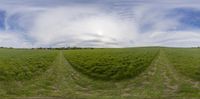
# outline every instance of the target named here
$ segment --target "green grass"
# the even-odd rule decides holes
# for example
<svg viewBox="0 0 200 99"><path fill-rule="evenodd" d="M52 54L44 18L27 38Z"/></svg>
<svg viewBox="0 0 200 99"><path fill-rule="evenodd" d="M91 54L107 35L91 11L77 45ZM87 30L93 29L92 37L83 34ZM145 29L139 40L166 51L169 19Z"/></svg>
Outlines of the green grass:
<svg viewBox="0 0 200 99"><path fill-rule="evenodd" d="M5 49L0 49L0 80L20 80L31 79L34 75L38 75L44 72L55 59L56 53L53 51L32 50L23 50Z"/></svg>
<svg viewBox="0 0 200 99"><path fill-rule="evenodd" d="M96 79L113 80L119 80L128 78L132 78L138 75L148 67L157 54L158 53L158 49L154 48L128 48L126 49L98 49L92 50L94 49L80 50L69 50L65 51L65 55L66 59L70 62L72 66L81 72Z"/></svg>
<svg viewBox="0 0 200 99"><path fill-rule="evenodd" d="M184 75L188 77L192 77L190 78L200 81L200 49L198 48L192 48L194 49L190 48L191 49L187 48L184 49L180 48L173 48L171 49L166 49L168 59L169 59L172 64L177 70L179 72Z"/></svg>
<svg viewBox="0 0 200 99"><path fill-rule="evenodd" d="M3 79L0 80L0 99L68 99L199 99L200 95L200 84L199 80L181 72L182 70L178 68L175 64L181 64L179 60L185 61L189 57L195 57L191 59L194 62L187 61L182 64L187 72L191 75L195 75L197 74L192 72L196 70L186 70L194 65L199 63L198 54L199 50L195 49L182 49L160 48L128 48L126 49L104 49L82 50L67 50L63 51L47 50L27 50L5 49L0 49L0 67L7 68L9 69L0 69L0 73L7 74L3 76L0 75ZM130 62L134 66L135 61L133 60L137 55L139 58L143 57L147 57L152 58L151 54L155 56L154 51L155 53L159 52L151 61L148 65L144 66L140 73L136 75L128 77L128 79L123 79L111 81L109 80L103 80L93 79L97 76L89 76L84 73L76 68L75 65L71 66L68 61L69 57L73 57L79 59L78 62L84 57L86 63L91 61L92 65L96 62L105 64L107 65L102 67L120 65L129 68L128 64L123 65L124 62ZM23 69L26 68L31 68L29 67L36 69L36 71L32 72L32 76L28 76L29 74L19 76L13 75L9 72L16 72L24 74L31 69ZM7 62L11 62L11 58L13 63L12 65L5 63L5 60L9 60ZM124 60L124 57L131 57L126 60ZM45 63L41 68L39 65ZM77 57L78 53L82 57ZM88 58L92 55L92 59ZM170 59L171 57L175 57L174 59ZM182 55L178 58L177 55ZM183 59L180 57L187 58L182 60ZM93 60L95 56L96 60ZM111 60L109 59L114 59L115 61ZM177 60L174 63L173 60ZM36 61L39 64L35 64ZM25 65L19 65L21 64L27 64ZM26 59L31 57L31 59ZM118 62L122 60L123 62ZM113 76L107 77L109 78ZM103 58L104 60L100 59ZM19 70L22 69L23 71Z"/></svg>

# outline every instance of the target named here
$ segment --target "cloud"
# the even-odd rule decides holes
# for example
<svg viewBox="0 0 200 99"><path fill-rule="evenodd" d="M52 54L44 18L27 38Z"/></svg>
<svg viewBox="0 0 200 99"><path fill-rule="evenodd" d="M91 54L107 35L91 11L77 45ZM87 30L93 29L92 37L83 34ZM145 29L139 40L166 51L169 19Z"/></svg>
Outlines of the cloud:
<svg viewBox="0 0 200 99"><path fill-rule="evenodd" d="M166 8L161 8L153 6L148 6L142 7L140 6L139 8L135 8L134 10L135 12L134 17L137 23L138 23L138 27L140 31L140 32L144 33L142 32L147 32L152 31L150 32L159 31L164 31L171 30L179 26L180 25L181 25L179 21L180 17L181 16L170 16L167 14L171 14L170 9Z"/></svg>
<svg viewBox="0 0 200 99"><path fill-rule="evenodd" d="M199 13L200 9L198 7L189 5L188 6L184 5L163 5L163 3L159 6L155 6L154 4L138 6L133 9L135 13L134 16L135 19L138 27L139 32L140 32L138 37L136 40L137 42L133 45L136 46L169 46L184 47L199 46L200 38L198 21L197 17L199 17L200 11Z"/></svg>
<svg viewBox="0 0 200 99"><path fill-rule="evenodd" d="M23 37L21 37L18 35L14 33L8 32L0 32L0 46L3 47L10 47L21 48L25 47L25 48L29 47L27 48L33 47L31 43L28 42L30 41L26 41Z"/></svg>
<svg viewBox="0 0 200 99"><path fill-rule="evenodd" d="M91 42L88 46L92 43L93 43L94 47L100 47L104 46L108 47L112 44L114 44L119 47L122 46L128 46L128 42L133 39L137 36L136 32L136 28L133 27L133 23L130 23L117 17L116 15L111 13L111 14L97 8L79 7L62 7L60 8L50 9L46 11L37 17L35 21L35 24L31 31L31 36L36 40L37 44L38 45L43 46L47 45L54 46L53 44L57 42L65 42L65 45L76 46L87 46L87 44L83 44L83 42L92 41L97 41L99 42ZM125 45L119 44L122 42L127 45Z"/></svg>
<svg viewBox="0 0 200 99"><path fill-rule="evenodd" d="M5 23L0 22L0 27L4 27L4 30L0 34L0 46L29 47L58 47L69 46L92 47L119 47L142 46L199 46L200 38L199 34L200 28L198 16L200 16L200 8L198 5L199 1L192 0L191 2L184 0L181 3L179 0L167 1L154 0L144 1L137 1L123 0L109 1L105 0L97 1L93 1L87 0L86 3L81 0L61 0L57 1L53 0L38 0L26 1L28 0L14 1L2 0L0 3L0 11L6 12L4 16L0 15L0 19Z"/></svg>
<svg viewBox="0 0 200 99"><path fill-rule="evenodd" d="M180 47L184 47L199 46L200 40L199 41L200 35L198 31L194 32L188 31L171 31L169 32L161 32L147 33L140 35L142 36L138 38L142 39L134 45L138 46L142 46L140 45L147 46L153 46L151 45L160 46L167 46Z"/></svg>

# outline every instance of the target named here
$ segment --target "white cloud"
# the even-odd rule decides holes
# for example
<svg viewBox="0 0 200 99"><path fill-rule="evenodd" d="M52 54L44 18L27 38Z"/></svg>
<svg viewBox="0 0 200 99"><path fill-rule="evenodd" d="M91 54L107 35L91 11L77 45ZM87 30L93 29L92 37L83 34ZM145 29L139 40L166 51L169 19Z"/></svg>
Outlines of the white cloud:
<svg viewBox="0 0 200 99"><path fill-rule="evenodd" d="M147 33L139 36L140 39L141 40L134 45L138 46L142 46L140 45L147 46L153 46L151 45L158 46L166 46L183 47L189 47L193 46L191 47L199 46L200 40L200 35L198 31L194 32L188 31L175 31L165 32L167 31L163 32L158 32L154 31L153 33Z"/></svg>
<svg viewBox="0 0 200 99"><path fill-rule="evenodd" d="M26 2L22 7L23 2L22 1L18 3L13 1L11 2L5 1L0 3L0 9L6 10L7 16L7 20L11 15L19 14L20 18L17 20L20 26L28 30L24 33L9 31L0 34L0 46L27 47L51 47L72 46L95 47L116 47L139 46L158 46L198 46L199 42L200 42L199 37L200 39L199 29L195 30L192 29L187 31L183 30L175 31L167 31L175 29L183 24L180 22L181 16L177 13L176 16L167 16L173 8L189 8L200 9L198 5L197 1L192 3L185 0L182 2L176 1L167 1L163 2L156 0L151 0L155 2L149 3L143 2L137 3L130 1L127 3L121 2L117 2L117 6L115 10L111 8L109 11L105 10L110 7L102 8L108 6L108 5L103 6L99 4L89 5L91 4L70 4L64 3L48 4L43 1L41 6L38 2L33 1L30 3ZM9 26L7 23L6 25L8 28ZM130 5L134 3L134 6ZM26 37L22 36L26 34Z"/></svg>
<svg viewBox="0 0 200 99"><path fill-rule="evenodd" d="M5 32L1 32L0 35L0 46L3 47L11 47L22 48L24 47L29 48L34 46L30 45L32 44L27 41L22 37L21 37L15 33Z"/></svg>
<svg viewBox="0 0 200 99"><path fill-rule="evenodd" d="M137 29L135 28L133 23L130 23L117 17L115 14L106 13L106 12L97 8L79 7L64 7L60 8L50 9L45 12L40 14L35 21L35 24L31 31L31 36L37 41L37 45L41 46L42 45L50 45L55 46L54 44L58 42L61 42L71 46L88 46L82 42L88 43L92 43L96 47L103 47L101 46L108 47L112 45L110 44L117 44L114 46L118 47L123 46L129 46L129 41L135 38L136 38L137 34L136 33ZM126 45L124 45L120 44L122 43ZM89 46L91 45L89 44L88 45Z"/></svg>

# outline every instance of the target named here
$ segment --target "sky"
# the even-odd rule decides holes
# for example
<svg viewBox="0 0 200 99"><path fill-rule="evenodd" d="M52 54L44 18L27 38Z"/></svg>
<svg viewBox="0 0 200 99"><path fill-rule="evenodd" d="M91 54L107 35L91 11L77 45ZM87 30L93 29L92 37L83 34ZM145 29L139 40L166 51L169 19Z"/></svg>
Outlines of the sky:
<svg viewBox="0 0 200 99"><path fill-rule="evenodd" d="M80 47L127 47L150 46L158 46L181 47L195 47L200 46L200 0L0 0L0 46L7 47L25 48L40 47Z"/></svg>

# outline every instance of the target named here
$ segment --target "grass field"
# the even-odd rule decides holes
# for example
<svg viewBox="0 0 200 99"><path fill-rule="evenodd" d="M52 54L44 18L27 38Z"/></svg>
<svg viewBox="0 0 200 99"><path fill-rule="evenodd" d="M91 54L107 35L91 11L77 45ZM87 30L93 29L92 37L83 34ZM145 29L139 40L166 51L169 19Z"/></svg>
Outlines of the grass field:
<svg viewBox="0 0 200 99"><path fill-rule="evenodd" d="M200 49L198 48L190 49L186 49L174 48L172 49L167 49L168 58L177 70L184 75L185 75L192 78L197 80L200 81Z"/></svg>
<svg viewBox="0 0 200 99"><path fill-rule="evenodd" d="M123 79L130 78L134 77L138 75L143 71L150 65L152 61L156 56L158 52L158 49L154 48L148 48L150 49L142 48L136 48L134 49L102 49L90 50L92 49L87 50L77 51L78 50L65 51L65 56L68 61L72 64L72 66L81 72L90 76L91 76L96 79L97 78L107 80L118 80Z"/></svg>
<svg viewBox="0 0 200 99"><path fill-rule="evenodd" d="M0 98L29 99L200 99L200 83L199 79L200 57L200 49L190 48L191 49L169 48L125 48L123 49L98 49L66 50L62 51L50 50L27 50L5 49L0 49Z"/></svg>
<svg viewBox="0 0 200 99"><path fill-rule="evenodd" d="M30 79L35 75L37 75L44 72L44 71L48 69L49 65L51 65L52 61L55 60L56 54L56 52L52 51L45 51L39 50L41 51L35 50L36 51L26 50L14 50L0 49L0 80L19 80Z"/></svg>

